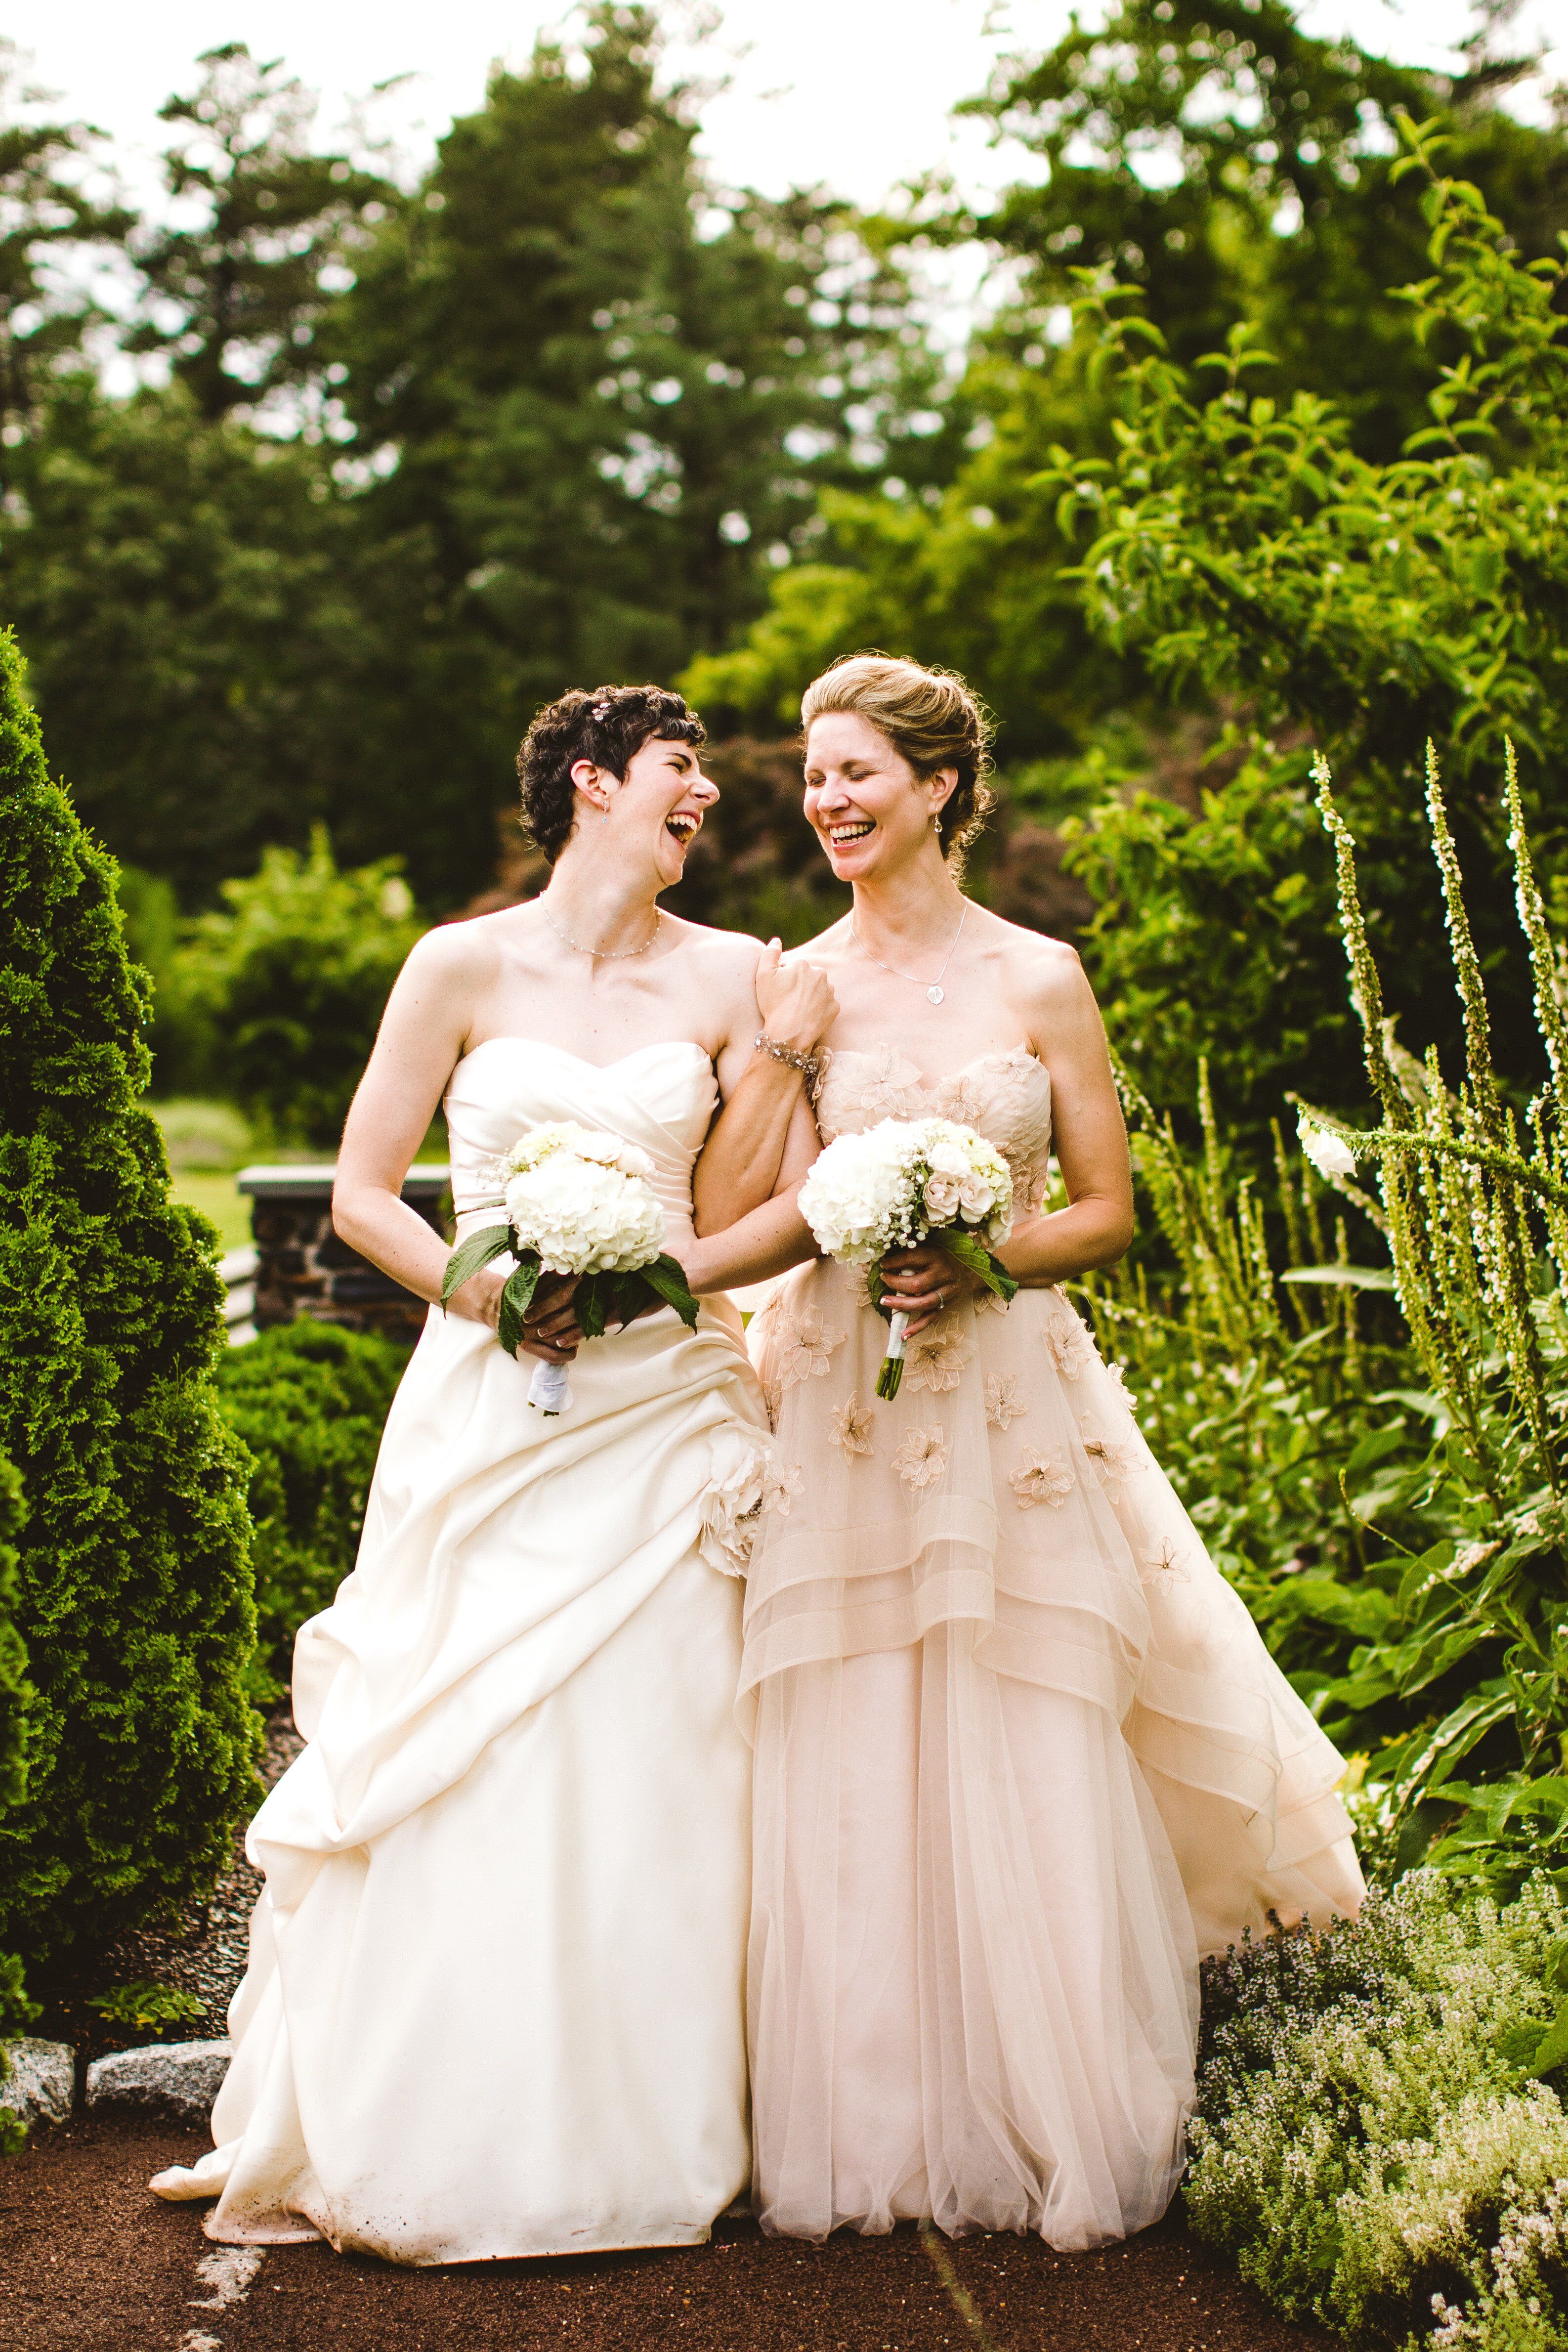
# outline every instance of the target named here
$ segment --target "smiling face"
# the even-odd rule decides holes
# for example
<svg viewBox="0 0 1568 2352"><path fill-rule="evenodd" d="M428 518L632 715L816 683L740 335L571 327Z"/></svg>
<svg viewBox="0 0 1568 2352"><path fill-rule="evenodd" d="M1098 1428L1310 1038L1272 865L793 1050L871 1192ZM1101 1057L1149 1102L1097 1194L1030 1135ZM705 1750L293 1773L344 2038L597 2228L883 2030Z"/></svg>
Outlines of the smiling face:
<svg viewBox="0 0 1568 2352"><path fill-rule="evenodd" d="M849 883L883 878L912 857L943 855L931 818L945 804L956 782L956 771L944 769L932 777L920 777L881 730L856 712L826 712L812 719L806 746L804 812L827 853L836 877Z"/></svg>
<svg viewBox="0 0 1568 2352"><path fill-rule="evenodd" d="M605 836L620 846L645 842L659 877L658 887L671 887L683 877L687 849L700 828L705 814L719 798L717 787L702 772L698 748L680 740L654 737L644 742L629 761L622 779L587 761L576 762L570 773L579 790L593 803L579 824L587 840L595 840L607 804L611 815Z"/></svg>

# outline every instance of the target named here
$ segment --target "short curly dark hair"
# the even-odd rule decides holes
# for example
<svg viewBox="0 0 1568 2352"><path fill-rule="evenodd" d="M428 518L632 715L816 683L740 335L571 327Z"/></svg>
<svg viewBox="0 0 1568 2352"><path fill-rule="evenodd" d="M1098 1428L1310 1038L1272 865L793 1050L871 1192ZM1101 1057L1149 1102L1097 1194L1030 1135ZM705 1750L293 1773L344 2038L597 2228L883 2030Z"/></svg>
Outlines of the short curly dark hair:
<svg viewBox="0 0 1568 2352"><path fill-rule="evenodd" d="M529 727L516 756L526 833L552 866L570 838L575 824L574 787L570 772L577 761L587 760L623 780L628 763L645 742L655 738L701 744L706 739L704 724L678 693L655 686L605 685L591 691L571 689L540 710Z"/></svg>

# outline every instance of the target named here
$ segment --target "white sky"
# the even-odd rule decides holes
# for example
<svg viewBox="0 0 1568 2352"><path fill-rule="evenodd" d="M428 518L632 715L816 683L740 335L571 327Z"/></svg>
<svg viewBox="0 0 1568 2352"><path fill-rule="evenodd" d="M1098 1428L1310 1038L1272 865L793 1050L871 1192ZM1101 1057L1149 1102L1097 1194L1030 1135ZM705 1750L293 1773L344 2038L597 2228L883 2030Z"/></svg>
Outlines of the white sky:
<svg viewBox="0 0 1568 2352"><path fill-rule="evenodd" d="M986 151L982 126L950 127L951 105L981 87L998 53L1049 44L1067 22L1066 0L723 0L718 36L681 47L704 73L732 72L732 87L705 110L705 146L722 178L777 193L791 183L822 182L861 203L873 203L902 179L945 163L976 191L1005 182L1016 165ZM490 60L525 61L537 30L562 21L560 0L456 0L434 11L423 0L159 0L131 9L120 0L10 0L3 29L36 59L35 79L63 96L65 110L110 131L128 167L154 157L164 131L155 113L172 89L190 87L195 54L225 40L245 39L258 57L280 57L323 98L318 126L325 137L342 118L346 102L394 75L415 79L380 104L375 117L420 156L455 115L479 105ZM1415 61L1437 61L1469 16L1460 0L1308 0L1304 23L1316 33L1353 25L1367 46ZM1512 37L1552 40L1554 77L1568 79L1568 0L1528 0ZM673 30L693 22L691 0L673 0L664 12Z"/></svg>
<svg viewBox="0 0 1568 2352"><path fill-rule="evenodd" d="M779 194L790 184L822 184L865 205L879 202L902 181L938 167L952 172L963 191L982 196L1028 170L1017 149L988 149L983 124L950 122L953 104L981 89L998 55L1050 45L1068 22L1069 0L717 0L718 32L695 31L707 0L666 0L662 11L680 64L729 86L703 108L703 147L720 180ZM59 114L93 122L112 137L117 163L141 202L156 204L158 152L166 133L156 110L172 90L190 89L195 55L225 40L245 40L259 58L281 58L320 98L317 136L330 140L351 102L396 75L413 79L377 102L370 119L417 164L454 116L479 106L490 61L525 62L537 30L570 19L564 0L455 0L434 11L422 0L162 0L131 9L122 0L11 0L2 28L33 60L32 79L60 96ZM1470 19L1466 0L1306 0L1304 25L1322 35L1352 26L1366 46L1411 62L1439 62ZM1526 0L1511 36L1524 45L1551 40L1550 79L1568 79L1568 0ZM978 257L950 256L938 265L936 307L956 329L976 289ZM1534 112L1540 95L1526 89L1512 102ZM1094 0L1080 0L1086 19L1095 20Z"/></svg>

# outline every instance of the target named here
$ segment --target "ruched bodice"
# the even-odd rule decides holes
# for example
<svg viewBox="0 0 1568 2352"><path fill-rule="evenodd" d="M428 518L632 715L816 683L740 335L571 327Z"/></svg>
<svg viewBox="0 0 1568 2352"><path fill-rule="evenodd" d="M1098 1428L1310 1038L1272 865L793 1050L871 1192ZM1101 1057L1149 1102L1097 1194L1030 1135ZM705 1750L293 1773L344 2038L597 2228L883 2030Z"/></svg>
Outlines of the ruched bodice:
<svg viewBox="0 0 1568 2352"><path fill-rule="evenodd" d="M430 2263L698 2241L746 2182L748 2166L742 1978L748 1878L749 1759L734 1717L747 1507L758 1499L767 1419L733 1309L721 1300L688 1331L667 1307L585 1344L572 1367L573 1404L556 1419L529 1406L532 1360L507 1356L488 1327L433 1307L388 1419L356 1570L296 1644L294 1712L308 1744L252 1822L246 1849L267 1877L253 1928L251 1969L231 2011L235 2058L214 2114L218 2148L198 2167L160 2177L161 2194L220 2197L208 2233L228 2242L318 2236L403 2262ZM446 1099L455 1197L465 1224L496 1218L492 1163L530 1127L567 1119L613 1132L648 1152L673 1241L690 1232L691 1172L716 1098L708 1055L689 1040L647 1045L601 1069L550 1044L508 1035L482 1044L454 1072Z"/></svg>
<svg viewBox="0 0 1568 2352"><path fill-rule="evenodd" d="M609 1065L599 1066L549 1042L502 1034L481 1043L455 1066L445 1098L454 1200L463 1232L484 1220L475 1213L481 1202L494 1200L493 1163L530 1127L568 1120L614 1133L645 1150L654 1164L651 1181L664 1209L671 1243L677 1244L692 1231L692 1172L718 1100L712 1064L705 1049L692 1041L658 1042L636 1049Z"/></svg>

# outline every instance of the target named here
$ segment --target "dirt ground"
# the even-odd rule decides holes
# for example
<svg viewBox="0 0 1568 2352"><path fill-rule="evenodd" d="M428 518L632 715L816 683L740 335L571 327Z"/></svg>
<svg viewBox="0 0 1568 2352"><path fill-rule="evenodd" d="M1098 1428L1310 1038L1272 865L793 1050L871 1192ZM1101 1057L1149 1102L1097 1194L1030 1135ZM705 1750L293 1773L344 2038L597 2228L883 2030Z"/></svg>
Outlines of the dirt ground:
<svg viewBox="0 0 1568 2352"><path fill-rule="evenodd" d="M1169 2221L1125 2246L1087 2255L1056 2256L1035 2241L981 2236L955 2244L907 2227L883 2240L840 2234L821 2249L763 2237L749 2221L724 2221L706 2248L406 2271L309 2246L252 2251L213 2248L200 2233L200 2208L162 2205L144 2190L152 2171L201 2153L206 2135L184 2126L93 2120L37 2132L19 2159L0 2167L0 2352L318 2352L352 2346L363 2352L1330 2352L1333 2338L1274 2320L1250 2291Z"/></svg>

